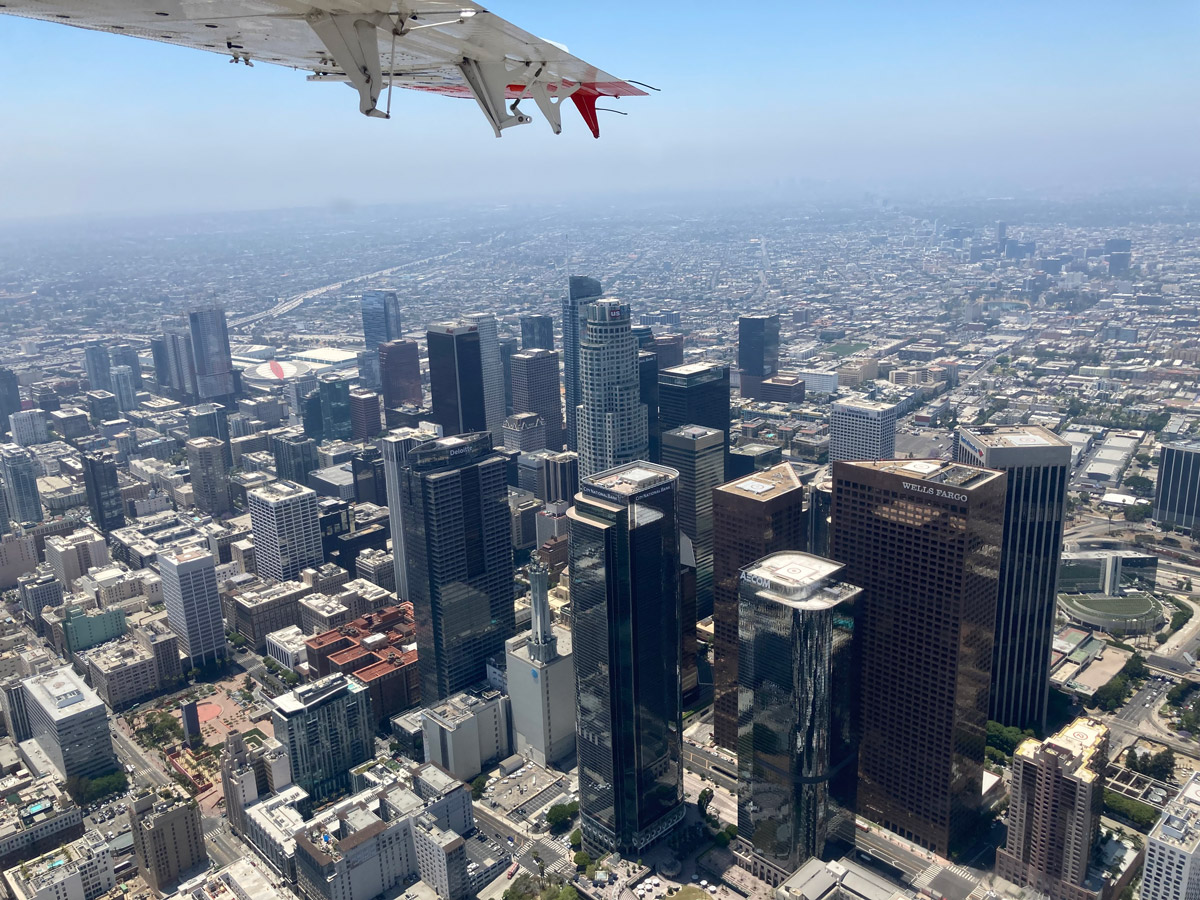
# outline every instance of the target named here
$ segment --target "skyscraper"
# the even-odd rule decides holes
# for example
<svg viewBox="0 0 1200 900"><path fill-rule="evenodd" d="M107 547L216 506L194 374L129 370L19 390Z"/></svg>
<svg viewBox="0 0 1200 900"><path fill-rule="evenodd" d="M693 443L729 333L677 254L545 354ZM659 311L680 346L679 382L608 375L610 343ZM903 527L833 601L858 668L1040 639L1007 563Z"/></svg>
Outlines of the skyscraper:
<svg viewBox="0 0 1200 900"><path fill-rule="evenodd" d="M303 485L307 485L309 473L317 469L319 465L319 460L316 442L302 433L272 435L272 452L274 456L277 477L282 481L292 482Z"/></svg>
<svg viewBox="0 0 1200 900"><path fill-rule="evenodd" d="M730 427L730 382L728 366L710 363L696 363L666 368L662 368L660 359L659 382L659 413L660 427L664 431L692 424L722 430L727 446Z"/></svg>
<svg viewBox="0 0 1200 900"><path fill-rule="evenodd" d="M1042 728L1046 720L1059 564L1062 552L1066 497L1071 473L1071 445L1041 425L959 427L956 437L956 460L960 462L1006 472L1008 476L989 704L989 718L1008 726Z"/></svg>
<svg viewBox="0 0 1200 900"><path fill-rule="evenodd" d="M831 556L846 563L844 578L864 589L859 626L860 636L863 734L860 746L859 814L943 856L973 832L980 802L1001 543L1004 529L1005 474L941 461L835 462Z"/></svg>
<svg viewBox="0 0 1200 900"><path fill-rule="evenodd" d="M84 366L91 390L112 391L111 372L111 363L107 349L100 343L89 343L84 350Z"/></svg>
<svg viewBox="0 0 1200 900"><path fill-rule="evenodd" d="M696 604L689 622L685 616L683 623L684 630L693 627L695 623L713 614L713 490L723 483L724 459L724 436L718 429L689 425L662 433L662 464L678 471L677 496L677 519L680 532L690 542L696 570Z"/></svg>
<svg viewBox="0 0 1200 900"><path fill-rule="evenodd" d="M365 345L368 350L377 350L380 344L401 340L402 334L400 302L396 291L371 290L363 293L360 300L361 314Z"/></svg>
<svg viewBox="0 0 1200 900"><path fill-rule="evenodd" d="M738 609L741 569L757 560L778 552L801 549L804 545L805 525L803 501L804 489L794 468L786 463L722 485L713 491L714 657L714 736L718 745L729 750L737 749L738 693Z"/></svg>
<svg viewBox="0 0 1200 900"><path fill-rule="evenodd" d="M323 561L322 543L318 515L317 496L313 490L289 481L277 481L247 492L255 543L257 569L259 574L280 581L296 579L302 569L320 565Z"/></svg>
<svg viewBox="0 0 1200 900"><path fill-rule="evenodd" d="M167 381L165 386L180 399L197 399L197 370L189 322L183 317L170 317L164 320L164 330L163 339L167 368Z"/></svg>
<svg viewBox="0 0 1200 900"><path fill-rule="evenodd" d="M230 398L238 393L240 377L233 367L225 311L218 306L209 306L188 312L188 321L195 374L196 396L200 401Z"/></svg>
<svg viewBox="0 0 1200 900"><path fill-rule="evenodd" d="M112 391L116 397L119 410L124 413L137 409L136 388L134 382L132 370L127 366L121 365L111 367L110 376L113 387Z"/></svg>
<svg viewBox="0 0 1200 900"><path fill-rule="evenodd" d="M419 405L423 402L423 396L420 367L419 347L416 341L406 340L396 340L379 346L381 383L385 408L391 409L407 403Z"/></svg>
<svg viewBox="0 0 1200 900"><path fill-rule="evenodd" d="M215 570L215 560L212 554L202 549L193 548L185 550L158 554L158 560L168 624L179 639L180 648L187 659L189 667L197 668L225 657L227 653L224 627Z"/></svg>
<svg viewBox="0 0 1200 900"><path fill-rule="evenodd" d="M897 414L896 405L861 399L833 402L830 407L830 440L829 461L886 460L895 457L895 434Z"/></svg>
<svg viewBox="0 0 1200 900"><path fill-rule="evenodd" d="M229 512L232 508L229 487L229 472L225 459L226 443L214 437L203 437L190 440L185 445L190 472L194 503L201 511L213 516L219 516Z"/></svg>
<svg viewBox="0 0 1200 900"><path fill-rule="evenodd" d="M585 276L570 276L568 296L562 301L562 330L564 373L565 431L566 448L571 451L577 451L577 410L581 402L580 373L580 347L587 319L586 308L591 302L601 296L602 288L599 281Z"/></svg>
<svg viewBox="0 0 1200 900"><path fill-rule="evenodd" d="M10 369L0 367L0 433L9 426L9 417L12 413L17 412L21 409L18 375Z"/></svg>
<svg viewBox="0 0 1200 900"><path fill-rule="evenodd" d="M1108 754L1108 729L1095 719L1079 718L1045 741L1030 738L1022 742L1013 755L1006 847L997 850L996 869L1001 877L1021 887L1029 887L1053 900L1097 900L1101 893L1085 888L1100 824Z"/></svg>
<svg viewBox="0 0 1200 900"><path fill-rule="evenodd" d="M659 462L661 454L661 426L659 414L659 371L658 358L656 352L638 349L639 395L640 401L646 406L648 429L648 461Z"/></svg>
<svg viewBox="0 0 1200 900"><path fill-rule="evenodd" d="M484 375L478 326L473 324L436 324L430 326L427 336L433 421L442 428L444 434L451 435L488 431L484 385Z"/></svg>
<svg viewBox="0 0 1200 900"><path fill-rule="evenodd" d="M540 415L546 429L546 446L553 450L561 450L564 443L562 409L559 388L559 367L558 354L552 350L536 349L514 354L511 361L512 371L513 414L531 412Z"/></svg>
<svg viewBox="0 0 1200 900"><path fill-rule="evenodd" d="M660 370L684 365L684 337L680 334L661 334L654 337L654 350L658 357Z"/></svg>
<svg viewBox="0 0 1200 900"><path fill-rule="evenodd" d="M332 374L322 374L318 380L323 440L351 440L353 432L350 397L352 379L344 375Z"/></svg>
<svg viewBox="0 0 1200 900"><path fill-rule="evenodd" d="M737 357L737 365L740 373L742 397L757 398L762 380L776 374L778 370L780 332L779 315L747 315L739 317L739 335Z"/></svg>
<svg viewBox="0 0 1200 900"><path fill-rule="evenodd" d="M521 330L521 349L527 351L539 349L554 351L554 328L552 316L548 315L537 314L522 316L520 320Z"/></svg>
<svg viewBox="0 0 1200 900"><path fill-rule="evenodd" d="M31 452L15 444L2 444L0 448L0 473L3 477L5 498L9 519L15 523L40 523L44 517L39 490L37 484L38 466Z"/></svg>
<svg viewBox="0 0 1200 900"><path fill-rule="evenodd" d="M110 453L95 452L82 455L83 478L87 502L94 527L105 534L125 526L124 502L121 494L115 457Z"/></svg>
<svg viewBox="0 0 1200 900"><path fill-rule="evenodd" d="M354 441L366 440L377 436L381 430L381 412L379 395L372 391L356 389L349 393L349 407L351 422L351 436Z"/></svg>
<svg viewBox="0 0 1200 900"><path fill-rule="evenodd" d="M127 366L130 370L135 391L142 389L143 385L141 370L141 363L138 351L128 344L119 344L109 348L109 355L113 366Z"/></svg>
<svg viewBox="0 0 1200 900"><path fill-rule="evenodd" d="M493 313L483 312L464 315L464 321L474 324L478 328L479 334L481 368L482 372L486 429L492 434L493 446L503 445L503 425L506 414L504 366L501 357L496 319Z"/></svg>
<svg viewBox="0 0 1200 900"><path fill-rule="evenodd" d="M577 414L577 437L581 477L645 458L648 452L646 407L640 402L640 391L636 342L631 332L629 307L616 299L596 301L586 307L586 335L580 346L580 404Z"/></svg>
<svg viewBox="0 0 1200 900"><path fill-rule="evenodd" d="M1193 441L1167 444L1162 446L1153 511L1154 520L1160 523L1170 523L1189 530L1200 520L1200 442Z"/></svg>
<svg viewBox="0 0 1200 900"><path fill-rule="evenodd" d="M413 604L417 627L422 702L427 703L446 698L485 678L487 658L503 653L505 640L515 632L513 566L505 457L493 451L489 433L442 437L410 449L399 479L399 500L406 557L408 598Z"/></svg>
<svg viewBox="0 0 1200 900"><path fill-rule="evenodd" d="M504 427L504 446L506 450L525 453L546 449L546 429L543 421L537 413L526 412L513 415L506 419Z"/></svg>
<svg viewBox="0 0 1200 900"><path fill-rule="evenodd" d="M1148 835L1145 863L1140 893L1144 900L1189 900L1200 892L1200 773L1193 772L1187 781L1165 808L1161 817Z"/></svg>
<svg viewBox="0 0 1200 900"><path fill-rule="evenodd" d="M748 849L738 859L756 875L777 886L811 857L824 855L826 843L838 833L853 843L854 811L837 803L834 775L843 768L851 782L856 778L857 690L844 690L858 675L854 650L854 608L860 589L841 580L842 565L819 557L792 551L773 554L741 570L739 600L738 838Z"/></svg>
<svg viewBox="0 0 1200 900"><path fill-rule="evenodd" d="M593 853L615 850L634 856L681 820L685 811L682 803L679 552L675 516L676 473L671 469L638 461L583 478L569 515L569 545L573 618L572 638L578 693L577 732L580 802L584 846Z"/></svg>
<svg viewBox="0 0 1200 900"><path fill-rule="evenodd" d="M396 592L401 601L409 600L407 557L403 535L403 510L401 498L401 471L407 463L409 452L415 447L437 438L435 433L409 428L391 430L380 442L383 458L386 492L391 524Z"/></svg>
<svg viewBox="0 0 1200 900"><path fill-rule="evenodd" d="M518 339L512 336L500 337L498 341L499 352L502 368L502 381L504 392L505 412L506 416L513 414L512 378L511 364L512 356L520 350Z"/></svg>

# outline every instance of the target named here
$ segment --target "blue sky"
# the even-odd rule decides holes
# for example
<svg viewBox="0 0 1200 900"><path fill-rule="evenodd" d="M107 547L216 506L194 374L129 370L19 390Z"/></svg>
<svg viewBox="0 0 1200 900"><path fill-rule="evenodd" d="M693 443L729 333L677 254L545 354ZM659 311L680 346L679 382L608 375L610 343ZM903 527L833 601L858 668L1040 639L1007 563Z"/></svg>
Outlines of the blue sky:
<svg viewBox="0 0 1200 900"><path fill-rule="evenodd" d="M497 0L491 10L619 76L655 84L664 92L621 102L629 117L601 114L602 138L594 142L572 108L564 111L564 134L556 138L540 118L496 141L473 102L397 92L391 121L365 120L346 87L307 84L302 73L261 64L250 70L210 54L0 15L0 51L6 63L0 95L0 219L107 212L130 213L263 208L317 204L476 199L482 202L677 191L752 191L813 182L864 188L980 193L1027 190L1084 192L1156 181L1195 183L1200 155L1200 3L1039 2L947 3L766 2L735 4Z"/></svg>

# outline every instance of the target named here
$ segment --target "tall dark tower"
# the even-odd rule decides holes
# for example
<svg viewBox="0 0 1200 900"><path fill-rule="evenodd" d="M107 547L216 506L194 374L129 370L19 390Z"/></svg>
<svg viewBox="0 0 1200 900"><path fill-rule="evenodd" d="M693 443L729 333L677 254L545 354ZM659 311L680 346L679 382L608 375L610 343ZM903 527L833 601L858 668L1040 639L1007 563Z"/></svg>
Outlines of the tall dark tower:
<svg viewBox="0 0 1200 900"><path fill-rule="evenodd" d="M975 829L980 808L999 569L1003 535L1006 475L994 471L934 460L834 462L831 556L845 564L844 579L863 588L860 622L862 723L858 800L859 814L944 857Z"/></svg>
<svg viewBox="0 0 1200 900"><path fill-rule="evenodd" d="M415 341L407 340L397 340L380 345L378 349L380 360L380 369L384 406L389 409L408 403L419 405L423 402L423 394L420 368L419 347Z"/></svg>
<svg viewBox="0 0 1200 900"><path fill-rule="evenodd" d="M10 368L0 368L0 436L9 430L9 416L13 413L19 411L21 407L18 376Z"/></svg>
<svg viewBox="0 0 1200 900"><path fill-rule="evenodd" d="M511 361L513 404L513 414L532 412L538 414L542 418L546 431L546 446L553 451L561 450L564 442L562 410L559 387L559 359L556 351L536 349L513 354Z"/></svg>
<svg viewBox="0 0 1200 900"><path fill-rule="evenodd" d="M196 394L200 401L228 399L239 393L239 376L233 368L225 311L218 306L189 311L188 318L195 374Z"/></svg>
<svg viewBox="0 0 1200 900"><path fill-rule="evenodd" d="M487 432L444 437L412 448L399 475L400 520L403 524L408 599L413 603L417 627L422 702L427 704L445 698L485 678L487 658L504 654L504 641L515 633L513 560L505 457L493 451L490 436Z"/></svg>
<svg viewBox="0 0 1200 900"><path fill-rule="evenodd" d="M568 450L577 451L577 408L582 401L580 382L580 347L587 319L585 307L601 296L602 288L599 281L585 276L570 276L568 296L562 302L562 317L566 445Z"/></svg>
<svg viewBox="0 0 1200 900"><path fill-rule="evenodd" d="M472 324L440 324L430 326L427 335L433 414L433 421L441 426L445 435L452 435L488 431L479 328Z"/></svg>
<svg viewBox="0 0 1200 900"><path fill-rule="evenodd" d="M577 739L580 779L580 805L585 848L594 853L616 850L633 857L683 819L681 736L679 553L675 517L676 472L662 466L637 462L582 478L574 505L568 513L573 618L572 638L578 690Z"/></svg>
<svg viewBox="0 0 1200 900"><path fill-rule="evenodd" d="M730 375L728 366L709 363L695 363L662 369L660 356L659 383L659 424L662 432L688 425L700 425L721 430L725 437L725 451L728 455L730 424Z"/></svg>
<svg viewBox="0 0 1200 900"><path fill-rule="evenodd" d="M83 478L88 506L95 528L105 534L125 526L124 505L119 486L116 461L112 454L104 453L89 453L82 456Z"/></svg>
<svg viewBox="0 0 1200 900"><path fill-rule="evenodd" d="M554 350L554 329L552 316L546 315L527 315L520 318L521 331L521 349L526 351L538 349Z"/></svg>
<svg viewBox="0 0 1200 900"><path fill-rule="evenodd" d="M757 397L763 380L776 374L778 370L780 331L779 315L750 315L739 317L739 334L737 360L741 381L741 392L743 397Z"/></svg>
<svg viewBox="0 0 1200 900"><path fill-rule="evenodd" d="M91 343L86 346L84 352L84 366L92 391L101 390L112 391L111 374L111 361L107 349L99 343Z"/></svg>
<svg viewBox="0 0 1200 900"><path fill-rule="evenodd" d="M379 345L400 339L402 335L400 304L397 292L374 290L364 292L360 299L360 305L365 347L369 350L377 350Z"/></svg>

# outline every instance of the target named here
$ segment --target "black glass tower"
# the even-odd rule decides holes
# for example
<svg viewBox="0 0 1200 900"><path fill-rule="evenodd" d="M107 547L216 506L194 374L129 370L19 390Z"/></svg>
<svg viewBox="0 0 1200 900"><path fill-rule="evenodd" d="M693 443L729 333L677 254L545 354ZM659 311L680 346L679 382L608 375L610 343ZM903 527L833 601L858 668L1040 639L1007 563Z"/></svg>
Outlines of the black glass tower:
<svg viewBox="0 0 1200 900"><path fill-rule="evenodd" d="M351 379L343 375L321 375L318 384L323 440L350 440L353 436L353 425L350 398Z"/></svg>
<svg viewBox="0 0 1200 900"><path fill-rule="evenodd" d="M111 454L97 453L91 453L82 455L83 477L87 502L93 523L96 529L106 534L125 525L124 505L121 495L115 458Z"/></svg>
<svg viewBox="0 0 1200 900"><path fill-rule="evenodd" d="M554 329L552 316L546 315L527 315L521 317L521 349L526 350L533 350L537 349L554 350Z"/></svg>
<svg viewBox="0 0 1200 900"><path fill-rule="evenodd" d="M480 336L477 325L457 324L431 325L427 333L427 341L433 413L433 421L441 426L445 435L466 434L488 430Z"/></svg>
<svg viewBox="0 0 1200 900"><path fill-rule="evenodd" d="M573 643L578 693L577 732L581 813L585 847L592 853L616 850L634 857L683 818L681 751L681 648L679 554L675 510L676 471L637 461L583 478L569 515L569 548L573 618Z"/></svg>
<svg viewBox="0 0 1200 900"><path fill-rule="evenodd" d="M721 430L725 437L725 448L727 453L729 445L730 417L730 375L728 366L709 363L693 363L659 370L659 425L662 432L688 425L698 425Z"/></svg>
<svg viewBox="0 0 1200 900"><path fill-rule="evenodd" d="M188 315L193 360L195 369L195 386L198 399L207 400L230 398L238 393L240 375L233 369L225 310L215 306L191 311Z"/></svg>
<svg viewBox="0 0 1200 900"><path fill-rule="evenodd" d="M400 339L402 334L399 297L395 291L374 290L363 292L360 301L361 313L364 336L364 343L368 350L377 350L379 345Z"/></svg>

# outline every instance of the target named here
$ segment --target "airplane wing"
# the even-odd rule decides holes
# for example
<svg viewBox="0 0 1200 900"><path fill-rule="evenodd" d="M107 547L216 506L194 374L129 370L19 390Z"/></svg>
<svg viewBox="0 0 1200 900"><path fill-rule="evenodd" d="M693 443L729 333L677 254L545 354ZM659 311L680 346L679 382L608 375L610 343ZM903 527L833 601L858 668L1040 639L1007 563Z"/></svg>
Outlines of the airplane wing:
<svg viewBox="0 0 1200 900"><path fill-rule="evenodd" d="M596 102L602 97L638 96L646 92L573 56L562 46L534 36L470 0L337 0L217 0L3 0L0 13L186 46L227 56L231 63L265 62L309 71L308 81L343 81L358 92L360 112L371 117L390 118L390 87L475 99L498 138L504 129L532 121L519 104L527 99L537 106L556 134L561 133L561 102L570 98L595 137L600 137Z"/></svg>

